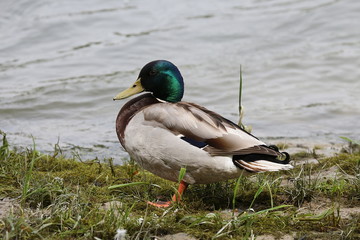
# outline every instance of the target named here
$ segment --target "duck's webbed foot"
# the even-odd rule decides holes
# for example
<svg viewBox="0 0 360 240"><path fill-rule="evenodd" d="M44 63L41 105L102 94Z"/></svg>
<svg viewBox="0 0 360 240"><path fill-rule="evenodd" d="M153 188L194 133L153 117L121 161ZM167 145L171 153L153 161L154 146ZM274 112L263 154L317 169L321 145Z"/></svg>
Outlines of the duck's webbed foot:
<svg viewBox="0 0 360 240"><path fill-rule="evenodd" d="M147 203L150 205L160 208L165 208L170 207L173 202L171 201L162 201L152 202L148 201Z"/></svg>
<svg viewBox="0 0 360 240"><path fill-rule="evenodd" d="M175 194L173 196L171 201L162 201L152 202L148 201L147 203L153 206L161 208L165 208L169 207L175 202L179 202L181 201L181 197L184 192L188 186L188 183L181 181L178 188L178 192Z"/></svg>

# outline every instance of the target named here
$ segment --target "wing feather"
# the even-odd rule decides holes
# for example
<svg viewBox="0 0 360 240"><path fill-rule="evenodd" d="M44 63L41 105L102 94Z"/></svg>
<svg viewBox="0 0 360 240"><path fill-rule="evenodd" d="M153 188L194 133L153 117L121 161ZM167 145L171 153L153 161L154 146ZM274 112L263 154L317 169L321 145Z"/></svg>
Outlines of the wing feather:
<svg viewBox="0 0 360 240"><path fill-rule="evenodd" d="M212 147L221 151L231 152L252 147L258 145L264 145L264 143L252 135L246 132L234 123L220 116L220 115L205 108L192 103L183 102L171 103L164 102L152 105L152 106L143 110L145 120L174 132L176 134L181 134L188 138L208 143Z"/></svg>
<svg viewBox="0 0 360 240"><path fill-rule="evenodd" d="M212 156L231 156L234 163L237 167L253 172L275 171L280 170L290 169L293 167L289 164L290 158L286 152L280 152L275 146L266 146L266 144L242 129L237 125L229 120L222 117L218 114L196 104L184 102L172 103L163 102L154 104L143 110L145 122L149 124L169 130L175 135L179 136L190 144L203 150Z"/></svg>

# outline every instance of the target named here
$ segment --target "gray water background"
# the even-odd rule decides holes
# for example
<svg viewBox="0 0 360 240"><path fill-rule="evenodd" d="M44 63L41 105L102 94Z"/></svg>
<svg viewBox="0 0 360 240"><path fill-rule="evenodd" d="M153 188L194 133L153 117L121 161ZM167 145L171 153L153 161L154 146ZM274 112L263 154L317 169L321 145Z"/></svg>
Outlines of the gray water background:
<svg viewBox="0 0 360 240"><path fill-rule="evenodd" d="M127 155L119 145L115 132L115 118L124 101L113 102L112 97L135 81L141 67L151 60L160 59L170 60L179 67L185 80L185 101L195 102L219 113L233 121L238 122L238 101L239 65L242 64L244 85L243 102L245 109L244 123L253 126L253 134L269 142L281 141L290 143L294 141L334 143L343 141L339 135L359 140L360 92L360 0L301 0L189 1L141 0L133 1L91 0L85 1L13 0L1 0L0 8L0 129L8 134L8 139L13 147L32 147L32 136L40 151L51 151L57 142L65 152L77 152L85 158L113 158L118 162Z"/></svg>

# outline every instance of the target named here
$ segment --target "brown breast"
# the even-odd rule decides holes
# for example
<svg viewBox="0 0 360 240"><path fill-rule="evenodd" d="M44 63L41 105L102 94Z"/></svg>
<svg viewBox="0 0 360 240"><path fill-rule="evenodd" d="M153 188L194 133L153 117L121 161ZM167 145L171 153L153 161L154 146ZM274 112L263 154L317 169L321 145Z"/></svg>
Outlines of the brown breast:
<svg viewBox="0 0 360 240"><path fill-rule="evenodd" d="M152 94L148 93L147 94L143 94L135 98L134 98L129 101L123 106L118 114L116 121L116 130L118 138L122 146L125 148L124 145L125 140L124 137L124 132L126 127L128 123L132 118L135 114L144 108L153 104L159 103L159 102Z"/></svg>

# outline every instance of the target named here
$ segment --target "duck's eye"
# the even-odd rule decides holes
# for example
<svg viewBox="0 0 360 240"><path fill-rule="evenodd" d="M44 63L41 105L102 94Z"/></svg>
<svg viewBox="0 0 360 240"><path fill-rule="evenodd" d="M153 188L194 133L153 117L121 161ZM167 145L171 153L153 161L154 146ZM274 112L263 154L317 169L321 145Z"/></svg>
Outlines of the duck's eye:
<svg viewBox="0 0 360 240"><path fill-rule="evenodd" d="M151 75L149 76L153 76L156 75L157 72L154 70L150 70L149 74Z"/></svg>

